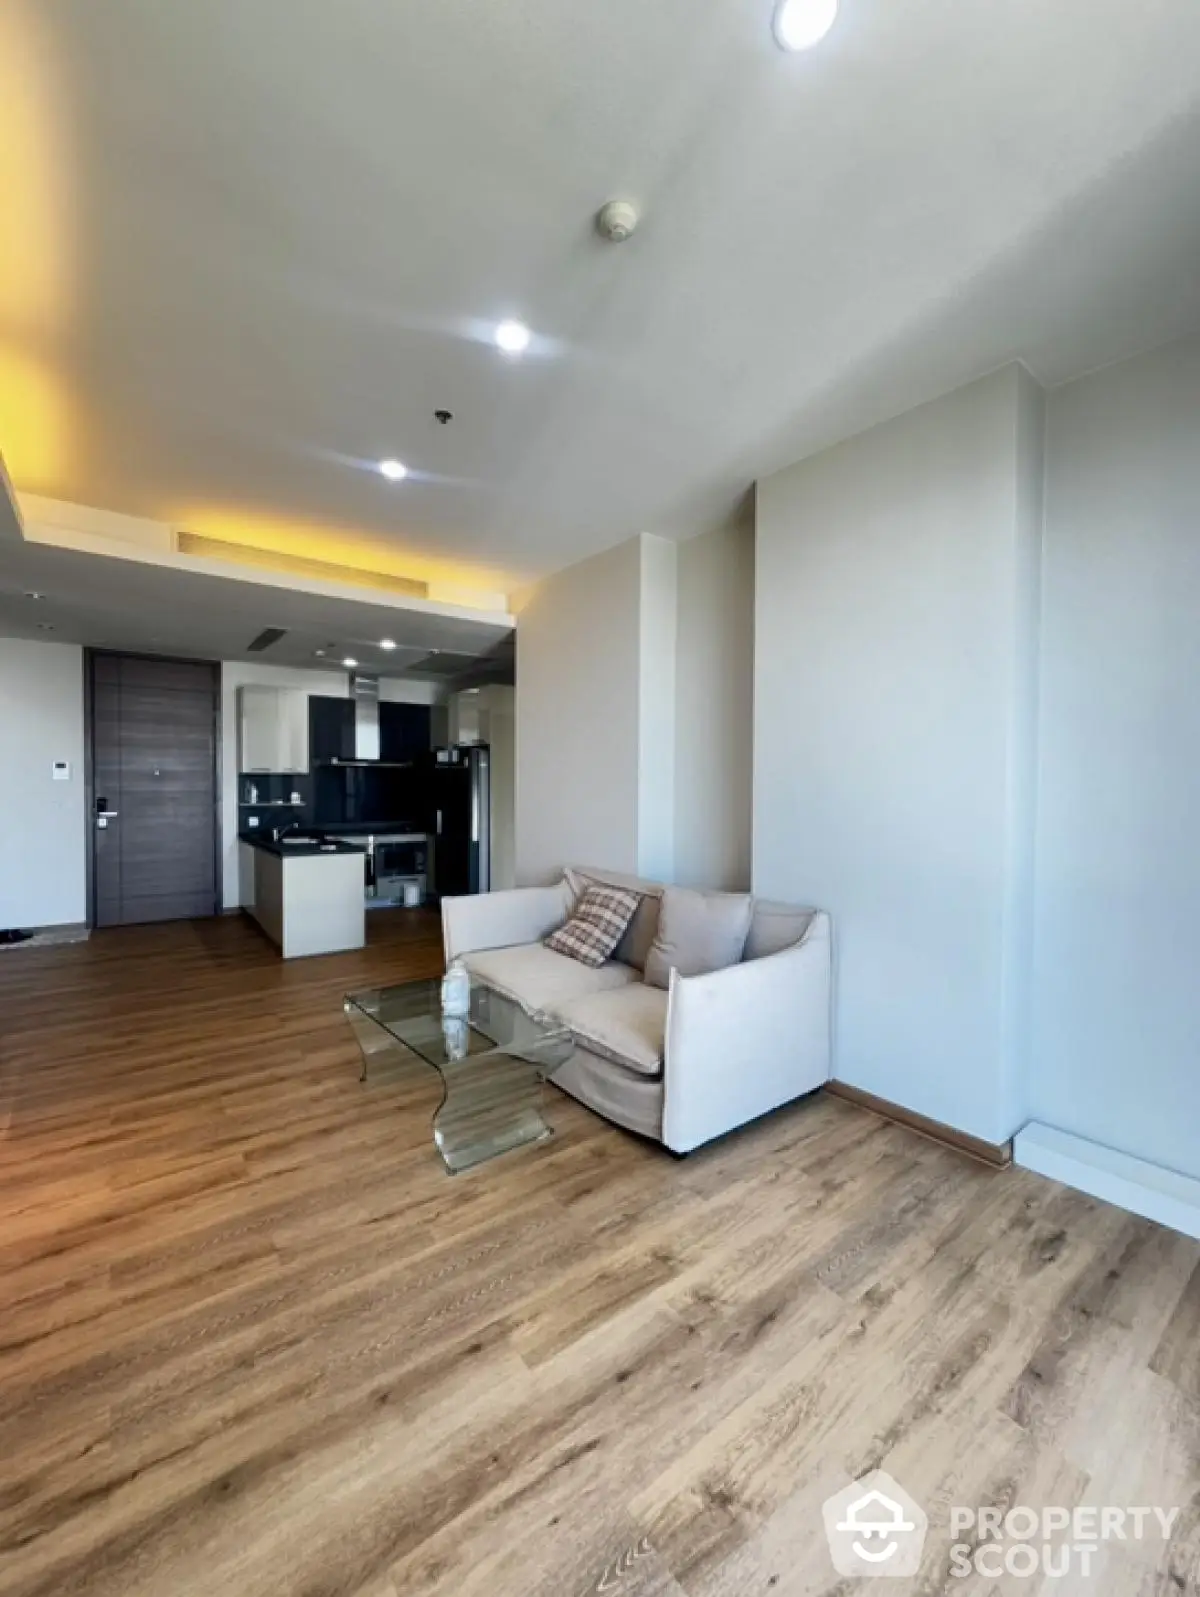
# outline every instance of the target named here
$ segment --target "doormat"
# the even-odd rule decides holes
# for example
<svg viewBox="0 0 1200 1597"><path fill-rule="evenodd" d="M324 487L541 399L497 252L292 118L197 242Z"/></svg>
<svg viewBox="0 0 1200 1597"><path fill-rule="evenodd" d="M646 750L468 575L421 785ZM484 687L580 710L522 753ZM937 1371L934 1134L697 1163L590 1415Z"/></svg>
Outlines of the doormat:
<svg viewBox="0 0 1200 1597"><path fill-rule="evenodd" d="M38 947L78 943L87 940L90 936L90 929L86 926L63 926L49 928L35 932L33 936L21 942L0 942L0 952Z"/></svg>

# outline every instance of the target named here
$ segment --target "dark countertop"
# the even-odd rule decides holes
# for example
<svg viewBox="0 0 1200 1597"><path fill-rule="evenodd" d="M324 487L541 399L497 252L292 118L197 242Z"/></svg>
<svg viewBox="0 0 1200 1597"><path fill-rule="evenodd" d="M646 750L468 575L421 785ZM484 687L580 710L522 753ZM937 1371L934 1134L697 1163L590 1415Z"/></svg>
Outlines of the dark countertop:
<svg viewBox="0 0 1200 1597"><path fill-rule="evenodd" d="M346 842L332 841L323 844L319 837L300 834L303 840L295 842L279 842L253 831L243 832L239 833L240 840L264 851L282 858L295 857L310 857L316 855L365 855L366 850Z"/></svg>
<svg viewBox="0 0 1200 1597"><path fill-rule="evenodd" d="M320 829L334 836L368 836L385 837L398 836L424 837L430 835L418 826L412 826L402 822L394 824L371 822L341 822Z"/></svg>

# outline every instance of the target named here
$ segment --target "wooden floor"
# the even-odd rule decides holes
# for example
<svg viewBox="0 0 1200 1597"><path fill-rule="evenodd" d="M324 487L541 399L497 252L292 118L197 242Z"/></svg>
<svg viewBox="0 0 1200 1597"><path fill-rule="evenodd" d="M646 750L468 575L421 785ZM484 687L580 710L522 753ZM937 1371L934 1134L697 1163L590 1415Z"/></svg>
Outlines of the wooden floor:
<svg viewBox="0 0 1200 1597"><path fill-rule="evenodd" d="M555 1139L453 1179L443 1173L427 1134L439 1093L431 1072L359 1086L357 1051L338 1004L342 991L438 969L436 929L422 919L372 917L367 951L284 966L250 926L236 919L102 933L83 946L0 953L0 1594L106 1597L485 1597L750 1597L842 1592L821 1536L821 1498L882 1465L931 1512L923 1576L895 1591L1032 1592L1038 1581L946 1580L951 1504L1181 1506L1173 1543L1112 1544L1084 1592L1126 1597L1193 1591L1200 1540L1200 1254L1196 1244L1025 1173L993 1173L843 1102L818 1097L679 1163L548 1092Z"/></svg>

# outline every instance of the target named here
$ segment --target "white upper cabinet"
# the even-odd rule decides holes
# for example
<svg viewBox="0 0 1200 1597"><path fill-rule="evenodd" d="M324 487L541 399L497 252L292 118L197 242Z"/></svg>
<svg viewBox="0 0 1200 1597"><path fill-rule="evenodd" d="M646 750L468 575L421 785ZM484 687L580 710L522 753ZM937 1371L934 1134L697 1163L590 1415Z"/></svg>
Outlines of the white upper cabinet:
<svg viewBox="0 0 1200 1597"><path fill-rule="evenodd" d="M303 690L258 686L243 686L238 689L239 730L239 772L255 774L273 773L302 774L309 770L308 694Z"/></svg>

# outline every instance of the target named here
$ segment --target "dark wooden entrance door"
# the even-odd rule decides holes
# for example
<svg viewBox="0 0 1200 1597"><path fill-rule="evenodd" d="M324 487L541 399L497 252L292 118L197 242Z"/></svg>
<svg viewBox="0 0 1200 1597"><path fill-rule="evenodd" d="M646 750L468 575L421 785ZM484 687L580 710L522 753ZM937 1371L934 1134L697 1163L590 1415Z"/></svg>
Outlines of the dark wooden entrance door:
<svg viewBox="0 0 1200 1597"><path fill-rule="evenodd" d="M215 665L95 652L90 656L92 754L94 923L100 927L211 915L217 912L217 806L216 763L219 674Z"/></svg>

